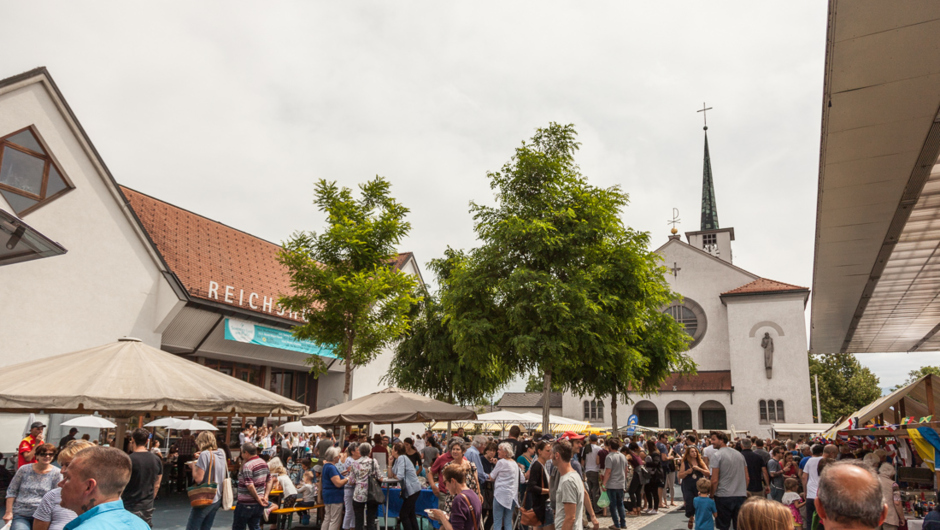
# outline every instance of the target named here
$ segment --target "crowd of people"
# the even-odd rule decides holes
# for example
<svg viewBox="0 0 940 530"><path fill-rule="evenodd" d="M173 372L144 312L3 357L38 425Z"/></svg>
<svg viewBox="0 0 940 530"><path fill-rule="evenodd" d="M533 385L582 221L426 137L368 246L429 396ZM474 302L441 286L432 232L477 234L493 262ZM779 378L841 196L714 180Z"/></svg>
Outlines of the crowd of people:
<svg viewBox="0 0 940 530"><path fill-rule="evenodd" d="M233 530L260 529L266 520L275 528L277 508L322 508L322 530L375 530L382 482L393 481L399 488L385 490L402 498L399 520L404 530L418 530L416 504L422 489L429 489L438 497L437 508L427 512L447 530L512 530L516 519L533 530L581 530L587 525L599 529L598 517L610 514L613 530L625 529L628 518L659 513L676 504L679 490L689 529L813 529L814 521L830 530L880 527L895 530L905 522L891 457L882 450L840 451L837 446L745 438L730 440L723 431L682 436L587 437L573 432L531 438L514 425L505 439L484 435L466 436L462 428L447 439L428 432L402 439L398 428L389 436L382 431L371 438L357 433L338 441L331 430L316 436L276 435L267 428L248 426L240 435L240 454L235 462L213 433L184 434L173 452L193 484L221 484L229 478L229 463L236 465ZM19 448L18 468L7 489L5 518L12 530L102 528L116 520L128 528L149 528L164 472L164 458L153 448L151 433L143 428L132 431L125 451L74 438L57 447L42 440L44 425L37 421ZM191 508L187 529L209 530L222 503L222 488L218 488L210 504ZM925 528L940 528L940 512L933 512L925 518ZM302 524L309 524L309 511L299 510Z"/></svg>

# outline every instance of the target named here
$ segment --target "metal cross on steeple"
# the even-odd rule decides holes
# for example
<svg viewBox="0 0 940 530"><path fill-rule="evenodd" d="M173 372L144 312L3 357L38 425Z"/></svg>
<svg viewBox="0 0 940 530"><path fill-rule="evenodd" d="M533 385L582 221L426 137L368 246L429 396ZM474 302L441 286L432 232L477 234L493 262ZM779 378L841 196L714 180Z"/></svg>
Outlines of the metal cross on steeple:
<svg viewBox="0 0 940 530"><path fill-rule="evenodd" d="M707 110L712 110L712 107L707 107L706 109L706 105L704 101L703 103L703 109L697 110L697 112L701 112L703 113L704 123L704 129L707 130Z"/></svg>

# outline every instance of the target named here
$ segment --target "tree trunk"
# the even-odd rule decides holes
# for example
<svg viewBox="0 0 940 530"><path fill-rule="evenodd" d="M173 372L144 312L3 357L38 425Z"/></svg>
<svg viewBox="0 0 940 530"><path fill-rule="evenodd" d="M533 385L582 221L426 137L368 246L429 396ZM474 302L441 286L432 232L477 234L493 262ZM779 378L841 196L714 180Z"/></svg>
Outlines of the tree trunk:
<svg viewBox="0 0 940 530"><path fill-rule="evenodd" d="M549 420L550 412L551 377L551 370L547 369L544 375L543 388L542 426L542 434L551 434L551 428Z"/></svg>
<svg viewBox="0 0 940 530"><path fill-rule="evenodd" d="M611 428L612 436L617 437L618 435L618 426L617 413L618 397L616 393L613 393L611 400Z"/></svg>

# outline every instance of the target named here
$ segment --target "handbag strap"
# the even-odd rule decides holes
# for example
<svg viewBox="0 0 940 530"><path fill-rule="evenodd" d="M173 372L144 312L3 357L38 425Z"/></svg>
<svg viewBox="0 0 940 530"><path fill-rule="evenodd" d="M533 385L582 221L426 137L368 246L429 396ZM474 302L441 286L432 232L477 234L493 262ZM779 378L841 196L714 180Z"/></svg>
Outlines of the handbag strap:
<svg viewBox="0 0 940 530"><path fill-rule="evenodd" d="M216 456L215 452L211 451L208 452L210 461L209 468L207 475L206 475L204 483L207 484L211 483L213 477L213 473L214 463Z"/></svg>
<svg viewBox="0 0 940 530"><path fill-rule="evenodd" d="M477 517L473 508L472 504L466 496L462 492L458 495L463 498L467 505L470 510L473 520L474 530L478 530L478 524Z"/></svg>

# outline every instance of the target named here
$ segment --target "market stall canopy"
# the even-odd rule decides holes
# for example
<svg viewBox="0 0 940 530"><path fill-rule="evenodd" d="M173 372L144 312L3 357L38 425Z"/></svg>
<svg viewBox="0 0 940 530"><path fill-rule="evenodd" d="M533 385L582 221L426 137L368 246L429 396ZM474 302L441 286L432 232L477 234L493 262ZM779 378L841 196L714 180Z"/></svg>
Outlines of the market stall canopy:
<svg viewBox="0 0 940 530"><path fill-rule="evenodd" d="M940 163L940 119L937 115L940 98L940 2L844 2L830 1L826 45L825 75L823 90L810 347L811 353L852 353L940 351L939 253L935 251L940 241Z"/></svg>
<svg viewBox="0 0 940 530"><path fill-rule="evenodd" d="M774 432L778 433L801 434L819 434L827 431L834 426L830 423L773 423L771 426Z"/></svg>
<svg viewBox="0 0 940 530"><path fill-rule="evenodd" d="M83 416L80 416L61 423L62 426L92 428L112 428L116 427L116 424L102 417L94 415L87 415Z"/></svg>
<svg viewBox="0 0 940 530"><path fill-rule="evenodd" d="M561 433L569 431L578 433L582 433L590 427L591 423L549 414L550 431L554 433ZM527 412L520 414L528 418L527 428L545 432L542 428L542 414Z"/></svg>
<svg viewBox="0 0 940 530"><path fill-rule="evenodd" d="M934 404L940 402L940 376L929 374L912 383L878 399L852 414L825 432L824 437L831 439L840 431L849 430L851 420L856 419L859 430L869 422L882 423L878 418L883 418L885 423L898 424L906 417L914 417L916 422L927 416L935 415Z"/></svg>
<svg viewBox="0 0 940 530"><path fill-rule="evenodd" d="M90 411L99 411L115 417L129 417L146 413L187 414L297 415L306 414L308 407L256 386L186 359L149 346L137 339L126 338L110 344L4 367L0 385L0 412L86 413Z"/></svg>
<svg viewBox="0 0 940 530"><path fill-rule="evenodd" d="M424 396L396 388L388 388L308 415L300 418L304 425L351 425L373 423L396 423L463 420L473 420L477 418L476 413L466 408L446 403Z"/></svg>
<svg viewBox="0 0 940 530"><path fill-rule="evenodd" d="M301 421L295 421L282 424L275 429L275 433L307 433L318 434L326 432L326 430L316 425L304 426Z"/></svg>
<svg viewBox="0 0 940 530"><path fill-rule="evenodd" d="M523 426L531 422L530 418L522 414L510 411L503 410L477 415L476 423L504 426L518 425Z"/></svg>

